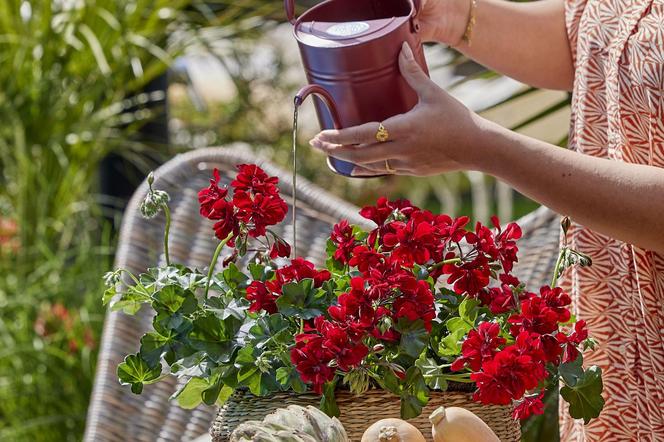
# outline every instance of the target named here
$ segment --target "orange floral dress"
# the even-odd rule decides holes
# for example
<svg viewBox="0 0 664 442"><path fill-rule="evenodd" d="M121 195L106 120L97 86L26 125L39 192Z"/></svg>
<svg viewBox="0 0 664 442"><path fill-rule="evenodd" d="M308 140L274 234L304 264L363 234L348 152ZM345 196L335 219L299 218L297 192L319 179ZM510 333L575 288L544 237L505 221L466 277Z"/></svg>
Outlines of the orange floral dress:
<svg viewBox="0 0 664 442"><path fill-rule="evenodd" d="M571 293L577 317L588 322L590 332L599 342L598 348L585 354L586 365L597 364L603 369L605 407L600 417L586 426L568 417L566 410L561 409L561 441L642 441L664 441L664 256L607 237L580 226L573 226L569 238L572 247L591 256L594 264L590 268L572 269L566 273L563 283ZM567 29L576 68L569 147L585 154L619 161L664 167L664 0L565 0ZM664 198L664 182L660 197Z"/></svg>

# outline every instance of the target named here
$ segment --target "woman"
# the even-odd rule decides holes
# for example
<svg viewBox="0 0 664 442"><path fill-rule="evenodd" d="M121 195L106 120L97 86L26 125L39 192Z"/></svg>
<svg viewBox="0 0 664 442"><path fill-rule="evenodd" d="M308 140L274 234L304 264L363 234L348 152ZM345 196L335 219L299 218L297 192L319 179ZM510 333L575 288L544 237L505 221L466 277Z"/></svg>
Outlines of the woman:
<svg viewBox="0 0 664 442"><path fill-rule="evenodd" d="M421 98L414 110L382 122L391 142L377 143L378 122L337 131L322 131L310 143L328 155L359 164L353 174L392 173L422 176L461 170L480 170L508 183L521 192L577 222L569 234L572 247L593 257L593 267L571 270L565 277L578 317L586 320L599 346L585 355L586 363L602 366L606 404L601 416L586 426L562 415L562 441L664 441L664 107L664 0L546 0L529 3L514 3L497 0L427 0L420 16L424 39L453 46L480 63L533 86L573 91L570 149L563 149L507 130L476 115L431 82L414 61L410 48L405 44L398 60L404 77Z"/></svg>

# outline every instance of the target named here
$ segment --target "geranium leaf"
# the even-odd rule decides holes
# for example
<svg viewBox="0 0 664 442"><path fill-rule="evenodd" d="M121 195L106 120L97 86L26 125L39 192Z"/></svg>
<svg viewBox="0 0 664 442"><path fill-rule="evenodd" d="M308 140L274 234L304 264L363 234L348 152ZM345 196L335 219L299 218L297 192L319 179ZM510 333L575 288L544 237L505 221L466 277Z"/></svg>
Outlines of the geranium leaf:
<svg viewBox="0 0 664 442"><path fill-rule="evenodd" d="M335 393L336 381L332 381L325 384L319 408L325 413L329 416L333 417L337 417L340 415L340 411L336 402Z"/></svg>
<svg viewBox="0 0 664 442"><path fill-rule="evenodd" d="M147 332L141 339L140 353L141 357L151 365L156 365L160 360L162 355L171 350L172 343L175 343L175 336L172 331L167 331L165 336L155 332Z"/></svg>
<svg viewBox="0 0 664 442"><path fill-rule="evenodd" d="M304 383L301 379L296 370L292 367L279 367L276 372L276 378L280 385L282 386L282 390L286 391L291 389L297 393L303 393L307 391L306 385Z"/></svg>
<svg viewBox="0 0 664 442"><path fill-rule="evenodd" d="M286 316L293 316L304 319L311 319L321 315L325 308L326 303L323 290L314 289L314 284L312 279L307 278L297 282L287 283L282 286L282 294L276 301L279 312Z"/></svg>
<svg viewBox="0 0 664 442"><path fill-rule="evenodd" d="M115 286L106 289L103 294L102 299L102 304L105 306L110 302L117 293L116 290Z"/></svg>
<svg viewBox="0 0 664 442"><path fill-rule="evenodd" d="M447 382L441 367L432 358L426 357L426 353L422 353L415 363L415 365L419 368L428 387L434 390L443 391L447 389Z"/></svg>
<svg viewBox="0 0 664 442"><path fill-rule="evenodd" d="M198 306L194 293L176 285L169 285L155 292L152 296L153 300L153 307L157 311L167 310L173 313L180 311L184 314L189 314L196 310Z"/></svg>
<svg viewBox="0 0 664 442"><path fill-rule="evenodd" d="M177 400L179 406L185 409L192 409L197 407L202 401L202 392L209 387L208 381L204 379L194 377L189 380L183 389L174 394L172 397Z"/></svg>
<svg viewBox="0 0 664 442"><path fill-rule="evenodd" d="M460 341L463 336L467 333L464 329L458 329L443 338L441 340L437 350L438 356L458 356L461 352L461 345Z"/></svg>
<svg viewBox="0 0 664 442"><path fill-rule="evenodd" d="M134 355L128 355L121 364L117 367L117 374L122 385L131 385L132 392L136 394L140 394L144 384L150 384L156 382L159 378L161 374L161 367L158 363L154 366L149 365L139 354Z"/></svg>
<svg viewBox="0 0 664 442"><path fill-rule="evenodd" d="M417 358L422 353L428 342L428 334L424 326L423 321L419 319L412 322L405 318L400 318L395 328L401 335L399 346L399 349L412 358Z"/></svg>
<svg viewBox="0 0 664 442"><path fill-rule="evenodd" d="M560 375L563 379L566 385L573 387L577 384L578 380L583 376L584 372L582 365L583 363L583 358L581 352L574 361L560 364L558 371Z"/></svg>
<svg viewBox="0 0 664 442"><path fill-rule="evenodd" d="M240 288L246 288L247 283L250 278L239 270L237 266L233 263L230 263L228 267L222 272L223 278L226 283L230 288L234 290Z"/></svg>
<svg viewBox="0 0 664 442"><path fill-rule="evenodd" d="M471 298L465 298L459 306L459 316L469 323L472 327L474 324L478 314L477 307L479 304L479 300Z"/></svg>
<svg viewBox="0 0 664 442"><path fill-rule="evenodd" d="M604 406L604 400L601 395L603 388L600 368L596 366L592 366L585 371L582 376L578 378L576 384L573 386L566 385L561 388L560 393L563 398L570 404L569 408L569 412L572 417L576 419L583 419L586 424L592 419L598 417Z"/></svg>

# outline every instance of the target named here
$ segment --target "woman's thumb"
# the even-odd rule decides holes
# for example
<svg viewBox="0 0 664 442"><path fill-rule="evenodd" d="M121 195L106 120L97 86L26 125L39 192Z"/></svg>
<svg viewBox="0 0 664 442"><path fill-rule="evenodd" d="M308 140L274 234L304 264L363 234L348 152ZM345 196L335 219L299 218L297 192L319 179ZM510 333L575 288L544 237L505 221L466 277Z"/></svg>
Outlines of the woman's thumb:
<svg viewBox="0 0 664 442"><path fill-rule="evenodd" d="M431 87L431 81L422 69L415 59L413 52L408 43L404 41L399 58L399 64L401 73L409 85L412 87L421 99Z"/></svg>

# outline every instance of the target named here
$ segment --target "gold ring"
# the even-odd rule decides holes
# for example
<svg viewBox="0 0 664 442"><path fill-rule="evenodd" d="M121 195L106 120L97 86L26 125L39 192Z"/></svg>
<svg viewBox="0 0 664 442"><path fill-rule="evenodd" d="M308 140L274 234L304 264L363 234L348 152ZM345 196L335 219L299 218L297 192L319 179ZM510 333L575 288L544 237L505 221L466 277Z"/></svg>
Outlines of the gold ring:
<svg viewBox="0 0 664 442"><path fill-rule="evenodd" d="M387 173L391 174L395 174L397 171L390 166L389 161L390 160L385 160L385 168Z"/></svg>
<svg viewBox="0 0 664 442"><path fill-rule="evenodd" d="M382 143L388 141L389 137L389 133L382 123L379 123L379 126L377 131L375 137L377 141Z"/></svg>

